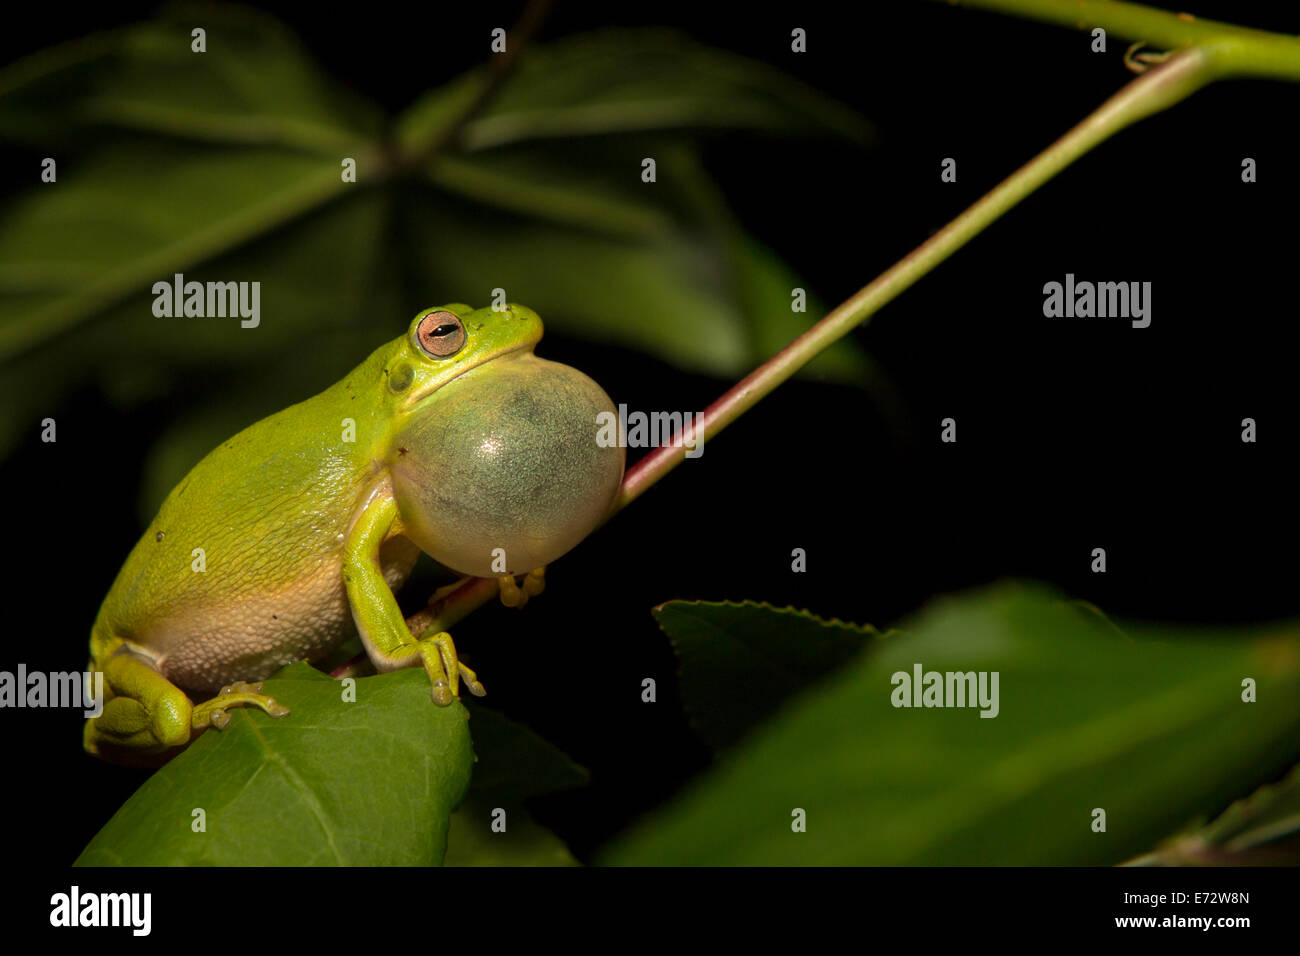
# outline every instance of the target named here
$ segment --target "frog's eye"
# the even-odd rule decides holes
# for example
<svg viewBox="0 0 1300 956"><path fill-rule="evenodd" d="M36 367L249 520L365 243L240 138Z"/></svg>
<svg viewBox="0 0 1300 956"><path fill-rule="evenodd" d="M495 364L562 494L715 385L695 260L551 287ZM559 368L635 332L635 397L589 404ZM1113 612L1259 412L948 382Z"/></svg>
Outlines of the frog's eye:
<svg viewBox="0 0 1300 956"><path fill-rule="evenodd" d="M466 334L462 321L454 314L445 310L428 314L422 318L416 332L416 339L422 350L434 357L447 357L456 353L462 348L466 340Z"/></svg>

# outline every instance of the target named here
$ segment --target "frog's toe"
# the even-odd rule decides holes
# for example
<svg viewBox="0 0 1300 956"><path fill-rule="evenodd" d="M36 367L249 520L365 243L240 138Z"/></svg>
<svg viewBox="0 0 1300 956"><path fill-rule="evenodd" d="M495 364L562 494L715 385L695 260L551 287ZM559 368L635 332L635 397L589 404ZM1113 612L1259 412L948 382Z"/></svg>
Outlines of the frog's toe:
<svg viewBox="0 0 1300 956"><path fill-rule="evenodd" d="M234 707L246 706L259 708L273 718L289 715L289 708L262 692L263 686L261 682L253 683L237 681L222 688L214 698L194 707L191 722L192 728L197 731L211 726L219 730L226 728L231 719L227 711Z"/></svg>
<svg viewBox="0 0 1300 956"><path fill-rule="evenodd" d="M459 686L462 681L474 696L482 696L486 693L475 672L460 660L451 635L444 631L422 639L413 645L408 645L410 654L420 656L431 681L431 698L438 706L448 706L459 697Z"/></svg>
<svg viewBox="0 0 1300 956"><path fill-rule="evenodd" d="M523 591L529 596L536 596L542 593L545 587L545 565L528 572L523 583Z"/></svg>
<svg viewBox="0 0 1300 956"><path fill-rule="evenodd" d="M524 576L522 588L517 582L514 575L505 575L498 578L501 602L507 607L520 608L524 607L530 598L543 592L545 585L545 566L531 570Z"/></svg>
<svg viewBox="0 0 1300 956"><path fill-rule="evenodd" d="M431 692L431 699L437 706L444 707L449 706L455 698L448 684L445 680L439 680L432 685Z"/></svg>
<svg viewBox="0 0 1300 956"><path fill-rule="evenodd" d="M474 696L482 697L486 695L486 691L484 687L477 677L476 673L462 662L457 661L457 664L462 680L466 686Z"/></svg>
<svg viewBox="0 0 1300 956"><path fill-rule="evenodd" d="M507 607L518 608L522 607L527 601L527 595L519 587L513 575L506 575L498 578L501 603Z"/></svg>

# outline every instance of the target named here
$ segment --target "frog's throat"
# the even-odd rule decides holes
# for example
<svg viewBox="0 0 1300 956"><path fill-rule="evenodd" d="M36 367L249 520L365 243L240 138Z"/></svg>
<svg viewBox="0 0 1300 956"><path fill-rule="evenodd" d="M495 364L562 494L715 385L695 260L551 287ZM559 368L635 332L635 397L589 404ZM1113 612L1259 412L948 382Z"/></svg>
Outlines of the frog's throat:
<svg viewBox="0 0 1300 956"><path fill-rule="evenodd" d="M526 341L521 343L514 343L489 353L476 362L445 378L440 377L419 392L411 394L404 403L404 408L407 413L415 411L427 400L436 395L439 390L451 382L469 373L505 356L523 352L531 354L537 341Z"/></svg>

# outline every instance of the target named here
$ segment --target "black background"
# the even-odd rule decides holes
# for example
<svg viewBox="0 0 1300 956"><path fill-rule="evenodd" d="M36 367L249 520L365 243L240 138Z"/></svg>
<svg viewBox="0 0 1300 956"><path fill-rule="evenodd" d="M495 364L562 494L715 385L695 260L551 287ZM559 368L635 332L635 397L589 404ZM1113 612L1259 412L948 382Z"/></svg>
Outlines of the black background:
<svg viewBox="0 0 1300 956"><path fill-rule="evenodd" d="M758 599L887 627L937 595L1013 575L1047 581L1117 617L1182 622L1249 622L1296 615L1292 454L1297 185L1297 86L1253 81L1220 84L1116 137L1044 187L855 333L893 382L902 412L889 416L867 391L801 380L786 384L552 569L547 593L520 613L489 605L455 629L458 645L489 686L488 702L539 731L593 772L589 789L540 801L534 809L582 858L708 763L675 699L674 657L649 608L670 598ZM686 3L586 6L560 2L540 34L541 41L611 23L673 25L699 39L773 64L853 106L879 126L875 149L735 134L708 138L705 159L742 223L785 257L824 301L836 303L882 272L1128 81L1119 40L1095 55L1086 34L931 3L803 4L776 11ZM9 620L0 669L81 670L94 612L141 528L135 509L143 452L177 410L169 401L124 416L91 391L50 410L60 424L56 446L31 437L0 469L7 519ZM339 9L271 5L336 78L396 113L429 88L483 60L490 28L514 24L518 4ZM142 779L142 772L105 766L81 753L78 713L4 712L10 853L33 862L68 863ZM702 409L730 383L682 373L647 357L548 335L540 354L581 368L632 409ZM1042 316L1042 286L1072 271L1079 279L1152 282L1152 326L1139 331L1120 321L1051 321ZM31 22L0 37L6 61L58 41L146 16L151 8L58 6L30 9ZM1288 4L1200 3L1195 12L1296 34ZM4 192L28 188L35 153L6 149ZM182 399L219 401L223 382L195 377ZM958 420L958 444L939 443L940 419ZM791 27L808 29L808 54L789 51ZM640 702L642 678L658 679L659 703ZM1240 442L1242 418L1258 420L1259 443ZM942 158L957 159L958 183L939 182ZM808 550L808 573L790 573L793 547ZM1089 572L1092 548L1107 549L1107 574ZM1259 182L1241 183L1241 160L1256 158Z"/></svg>

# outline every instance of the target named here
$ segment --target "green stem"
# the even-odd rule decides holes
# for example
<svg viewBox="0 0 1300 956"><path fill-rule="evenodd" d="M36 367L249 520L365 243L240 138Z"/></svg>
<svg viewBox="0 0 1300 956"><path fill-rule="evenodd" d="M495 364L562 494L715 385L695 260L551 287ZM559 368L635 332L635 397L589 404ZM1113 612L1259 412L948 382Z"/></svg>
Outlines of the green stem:
<svg viewBox="0 0 1300 956"><path fill-rule="evenodd" d="M1094 112L886 272L852 296L723 395L704 412L699 432L708 441L837 339L842 337L938 265L1016 204L1085 153L1129 125L1184 99L1210 79L1205 55L1197 48L1183 51L1132 81ZM684 446L661 446L644 457L627 474L606 520L624 508L685 459ZM470 579L459 589L430 606L434 629L446 629L497 594L497 583L489 579Z"/></svg>
<svg viewBox="0 0 1300 956"><path fill-rule="evenodd" d="M955 252L1029 194L1095 146L1127 126L1190 95L1207 81L1204 56L1196 49L1184 51L1129 83L1115 96L882 275L851 297L718 399L703 413L702 436L707 442L833 342L849 332ZM684 460L685 448L666 446L654 450L629 471L610 514L616 513Z"/></svg>
<svg viewBox="0 0 1300 956"><path fill-rule="evenodd" d="M407 145L408 153L397 164L404 168L422 168L434 157L443 153L460 139L471 122L477 119L496 96L513 70L521 52L528 45L550 11L552 0L530 0L509 35L505 52L492 56L486 69L472 76L470 83L458 93L463 101L453 106L451 117L442 117L440 113L432 132L407 132L414 142Z"/></svg>
<svg viewBox="0 0 1300 956"><path fill-rule="evenodd" d="M1300 38L1195 17L1190 14L1163 11L1117 0L942 0L951 5L973 7L1088 31L1098 27L1125 40L1142 41L1157 49L1172 50L1196 47L1204 52L1212 79L1232 77L1257 77L1300 81Z"/></svg>

